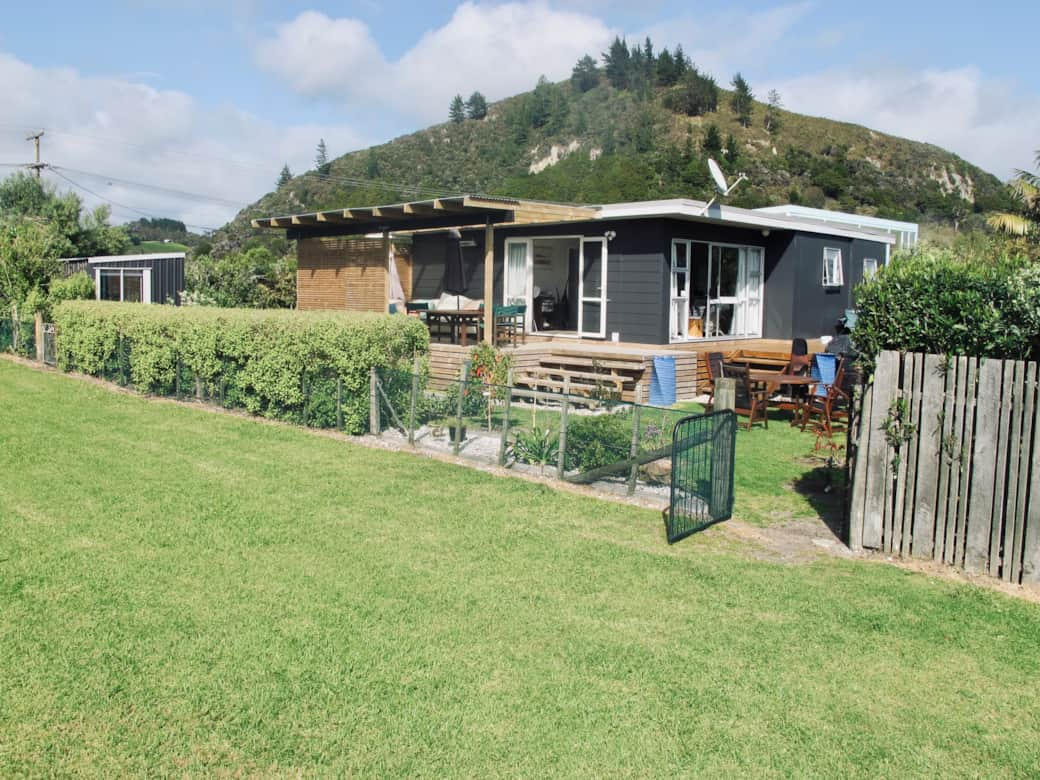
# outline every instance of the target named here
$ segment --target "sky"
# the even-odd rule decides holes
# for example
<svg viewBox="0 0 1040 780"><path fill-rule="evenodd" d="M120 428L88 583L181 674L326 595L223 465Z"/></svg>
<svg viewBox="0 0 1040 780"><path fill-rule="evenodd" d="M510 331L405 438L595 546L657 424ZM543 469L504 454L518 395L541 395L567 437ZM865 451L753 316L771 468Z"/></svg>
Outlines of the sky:
<svg viewBox="0 0 1040 780"><path fill-rule="evenodd" d="M89 3L39 1L6 6L0 43L0 176L32 158L28 132L45 128L43 160L58 167L45 175L58 186L78 192L89 206L108 202L118 223L146 216L171 216L199 229L219 227L244 206L271 190L284 162L297 174L313 166L315 146L324 137L332 157L444 121L451 96L479 90L492 100L532 88L540 75L563 80L581 55L602 53L615 35L671 48L680 43L696 65L726 84L739 69L759 97L776 88L788 109L863 124L879 130L943 146L1006 180L1019 168L1031 168L1040 143L1040 62L1020 36L1040 28L1040 3L876 0L869 4L835 1L753 2L537 0L401 3L244 0L95 0Z"/></svg>

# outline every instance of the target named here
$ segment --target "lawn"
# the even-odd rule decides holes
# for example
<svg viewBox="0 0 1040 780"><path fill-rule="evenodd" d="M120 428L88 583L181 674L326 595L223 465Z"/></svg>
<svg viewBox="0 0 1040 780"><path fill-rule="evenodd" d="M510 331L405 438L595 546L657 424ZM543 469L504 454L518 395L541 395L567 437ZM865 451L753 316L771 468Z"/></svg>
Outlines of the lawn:
<svg viewBox="0 0 1040 780"><path fill-rule="evenodd" d="M830 559L796 567L747 558L723 525L671 547L664 543L660 515L404 454L372 450L301 430L129 396L0 360L0 775L341 774L378 775L1035 776L1040 766L1040 705L1034 692L1040 671L1040 607L977 588L923 577L891 566Z"/></svg>
<svg viewBox="0 0 1040 780"><path fill-rule="evenodd" d="M144 241L129 248L128 253L136 254L159 253L177 253L190 251L190 247L176 242L150 241Z"/></svg>

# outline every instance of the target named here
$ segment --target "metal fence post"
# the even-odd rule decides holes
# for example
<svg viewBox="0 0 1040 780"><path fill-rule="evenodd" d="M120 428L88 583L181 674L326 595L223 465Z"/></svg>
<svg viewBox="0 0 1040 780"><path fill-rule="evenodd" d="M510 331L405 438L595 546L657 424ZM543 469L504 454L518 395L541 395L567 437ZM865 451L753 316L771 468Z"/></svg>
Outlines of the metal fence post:
<svg viewBox="0 0 1040 780"><path fill-rule="evenodd" d="M337 430L342 431L344 426L343 420L342 399L342 377L337 374L336 381L336 420Z"/></svg>
<svg viewBox="0 0 1040 780"><path fill-rule="evenodd" d="M510 375L509 383L506 388L506 396L504 400L502 431L498 460L499 466L504 466L507 458L508 443L508 439L510 431L510 419L512 396L513 389Z"/></svg>
<svg viewBox="0 0 1040 780"><path fill-rule="evenodd" d="M369 430L372 435L379 435L381 431L380 411L378 397L378 376L376 366L370 367L370 413Z"/></svg>
<svg viewBox="0 0 1040 780"><path fill-rule="evenodd" d="M310 396L310 386L307 380L306 372L304 372L301 377L301 388L303 397L302 420L303 427L308 427L308 411Z"/></svg>
<svg viewBox="0 0 1040 780"><path fill-rule="evenodd" d="M459 382L459 390L457 402L455 434L453 438L453 454L457 456L459 454L462 435L462 425L465 395L467 390L471 361L467 360L462 364L461 375Z"/></svg>
<svg viewBox="0 0 1040 780"><path fill-rule="evenodd" d="M125 343L123 334L120 332L117 349L117 355L118 373L119 381L122 386L126 386L128 383L125 373Z"/></svg>
<svg viewBox="0 0 1040 780"><path fill-rule="evenodd" d="M558 444L557 478L563 479L565 471L566 457L567 427L570 402L569 395L564 395L561 406L559 439Z"/></svg>
<svg viewBox="0 0 1040 780"><path fill-rule="evenodd" d="M633 407L633 419L630 457L632 460L632 464L629 476L627 491L628 495L633 495L635 491L638 475L639 465L637 459L639 448L640 425L643 383L637 383L635 390L635 403Z"/></svg>

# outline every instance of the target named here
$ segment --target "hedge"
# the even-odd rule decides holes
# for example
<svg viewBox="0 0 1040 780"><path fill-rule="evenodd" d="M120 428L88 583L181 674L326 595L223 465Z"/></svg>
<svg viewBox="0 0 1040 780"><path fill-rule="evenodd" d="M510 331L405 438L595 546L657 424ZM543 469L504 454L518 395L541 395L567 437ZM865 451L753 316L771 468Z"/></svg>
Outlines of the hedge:
<svg viewBox="0 0 1040 780"><path fill-rule="evenodd" d="M1040 350L1040 268L1020 258L958 257L951 250L928 248L918 254L897 258L856 289L857 322L852 335L855 344L869 362L883 349L1011 359L1036 359Z"/></svg>
<svg viewBox="0 0 1040 780"><path fill-rule="evenodd" d="M64 301L55 307L54 320L58 329L57 354L59 368L114 379L143 392L161 395L188 395L219 400L222 405L260 415L323 427L337 427L336 398L341 397L343 430L352 433L363 433L368 423L370 368L411 368L414 356L428 353L428 333L422 321L412 317L358 313L180 307L91 301Z"/></svg>

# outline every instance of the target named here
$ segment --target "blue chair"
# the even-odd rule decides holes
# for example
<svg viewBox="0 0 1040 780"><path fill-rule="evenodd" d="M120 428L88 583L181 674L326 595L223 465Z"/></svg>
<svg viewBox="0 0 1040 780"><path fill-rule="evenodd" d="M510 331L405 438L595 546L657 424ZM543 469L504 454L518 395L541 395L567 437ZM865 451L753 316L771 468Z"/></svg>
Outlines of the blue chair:
<svg viewBox="0 0 1040 780"><path fill-rule="evenodd" d="M809 407L813 407L827 399L838 373L838 356L830 353L816 353L813 357L810 367L810 376L815 382L812 386L811 397L807 406L803 411L802 420L802 429L804 430L808 421L809 413Z"/></svg>

